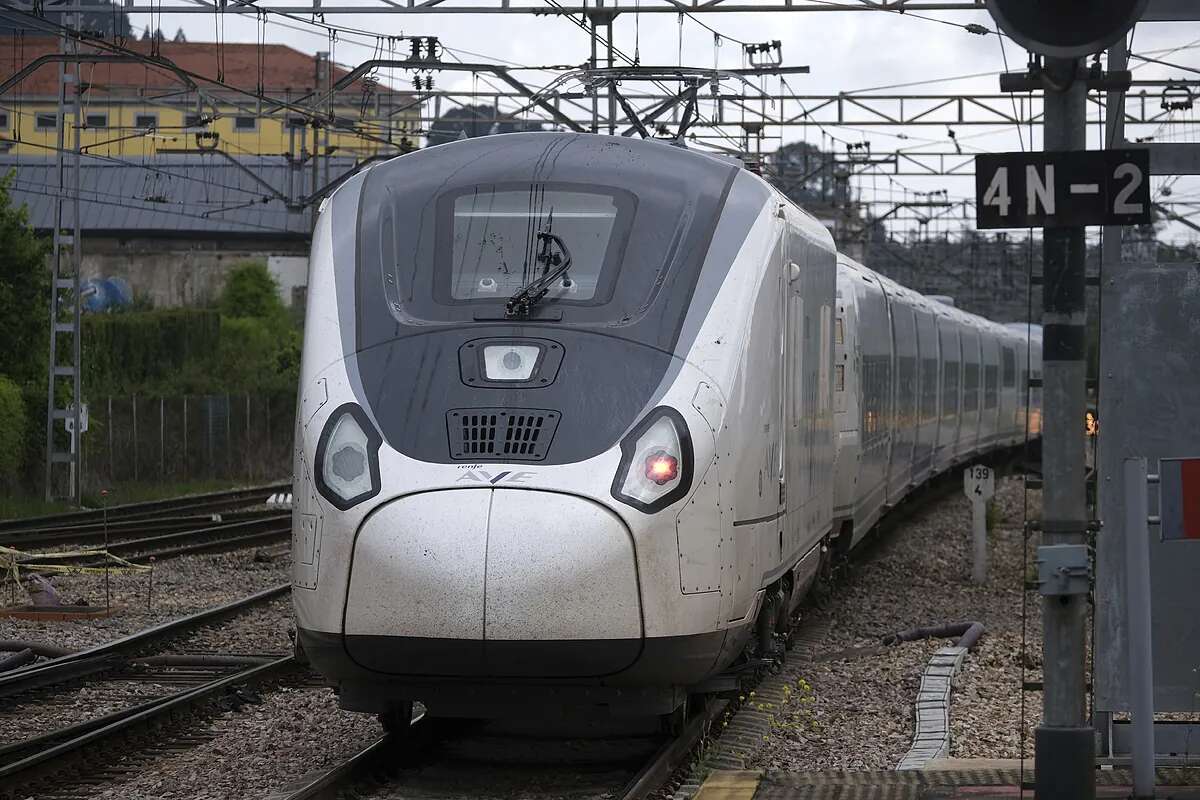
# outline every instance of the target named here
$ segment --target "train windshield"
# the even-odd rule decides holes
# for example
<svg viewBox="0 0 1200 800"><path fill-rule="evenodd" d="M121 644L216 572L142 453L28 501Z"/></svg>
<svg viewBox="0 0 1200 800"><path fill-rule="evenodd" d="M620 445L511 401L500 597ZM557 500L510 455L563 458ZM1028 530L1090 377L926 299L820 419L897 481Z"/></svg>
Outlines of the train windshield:
<svg viewBox="0 0 1200 800"><path fill-rule="evenodd" d="M551 284L543 301L585 302L608 298L613 282L609 273L618 269L635 201L625 193L590 191L564 187L550 188L543 185L508 186L484 185L444 197L437 224L449 227L451 244L449 251L440 253L438 293L446 302L494 301L508 299L543 273L545 265L538 263L538 233L554 234L566 244L572 256L570 271Z"/></svg>
<svg viewBox="0 0 1200 800"><path fill-rule="evenodd" d="M667 350L682 324L726 196L739 169L734 165L659 143L549 132L483 137L429 148L387 162L367 172L358 202L357 270L358 348L428 331L431 326L472 326L520 319L523 323L602 328L613 334L654 344ZM537 285L529 314L506 315L508 302L546 274L554 277L548 286ZM570 255L570 268L560 274L537 255L547 241L555 254Z"/></svg>

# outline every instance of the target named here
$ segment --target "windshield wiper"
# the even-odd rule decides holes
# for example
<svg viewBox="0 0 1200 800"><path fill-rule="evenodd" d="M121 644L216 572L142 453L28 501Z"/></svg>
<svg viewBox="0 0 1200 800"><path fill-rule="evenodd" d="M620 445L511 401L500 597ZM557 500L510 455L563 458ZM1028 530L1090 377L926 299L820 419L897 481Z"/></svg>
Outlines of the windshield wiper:
<svg viewBox="0 0 1200 800"><path fill-rule="evenodd" d="M527 317L533 306L545 296L553 283L567 273L572 263L571 255L561 238L551 233L539 231L536 235L539 245L535 261L543 265L543 274L513 294L507 301L505 307L506 318ZM552 253L551 244L555 245L561 253Z"/></svg>

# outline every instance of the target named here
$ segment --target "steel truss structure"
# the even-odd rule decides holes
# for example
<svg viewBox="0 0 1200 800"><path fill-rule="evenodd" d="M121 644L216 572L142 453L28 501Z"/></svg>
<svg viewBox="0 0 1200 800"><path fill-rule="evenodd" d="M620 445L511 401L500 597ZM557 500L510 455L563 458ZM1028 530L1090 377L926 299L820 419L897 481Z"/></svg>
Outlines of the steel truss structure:
<svg viewBox="0 0 1200 800"><path fill-rule="evenodd" d="M554 16L569 15L610 15L623 13L666 14L845 12L887 12L899 14L938 11L985 11L984 0L735 0L599 0L591 4L566 4L551 0L307 0L257 0L126 0L122 6L127 13L179 14L212 14L216 12L239 14L256 14L264 12L310 15L387 13L392 14L528 14ZM1144 21L1173 21L1195 19L1197 0L1150 0ZM12 7L30 11L36 6L56 11L87 11L95 8L72 1L36 3L19 0L10 0Z"/></svg>

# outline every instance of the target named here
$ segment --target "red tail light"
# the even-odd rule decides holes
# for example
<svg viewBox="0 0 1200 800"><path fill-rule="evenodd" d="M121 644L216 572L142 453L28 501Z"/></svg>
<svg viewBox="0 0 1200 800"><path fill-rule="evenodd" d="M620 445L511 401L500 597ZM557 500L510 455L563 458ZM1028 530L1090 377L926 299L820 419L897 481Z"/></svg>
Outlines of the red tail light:
<svg viewBox="0 0 1200 800"><path fill-rule="evenodd" d="M678 459L664 451L659 450L647 457L645 464L645 473L647 478L659 485L663 485L674 480L679 475Z"/></svg>

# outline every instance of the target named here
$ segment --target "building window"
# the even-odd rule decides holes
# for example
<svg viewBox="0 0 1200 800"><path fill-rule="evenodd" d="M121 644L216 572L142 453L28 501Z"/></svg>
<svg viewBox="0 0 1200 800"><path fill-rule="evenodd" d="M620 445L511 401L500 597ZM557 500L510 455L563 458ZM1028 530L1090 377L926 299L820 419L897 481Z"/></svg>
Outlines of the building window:
<svg viewBox="0 0 1200 800"><path fill-rule="evenodd" d="M88 113L85 118L85 126L88 128L97 128L102 129L108 127L108 115L105 113Z"/></svg>
<svg viewBox="0 0 1200 800"><path fill-rule="evenodd" d="M287 126L290 128L304 128L307 124L307 120L305 117L297 116L291 116L287 118Z"/></svg>
<svg viewBox="0 0 1200 800"><path fill-rule="evenodd" d="M186 114L184 124L186 128L207 127L207 121L202 121L201 115L197 114Z"/></svg>
<svg viewBox="0 0 1200 800"><path fill-rule="evenodd" d="M0 130L7 130L9 127L9 123L8 114L4 112L0 112Z"/></svg>
<svg viewBox="0 0 1200 800"><path fill-rule="evenodd" d="M156 129L158 124L158 119L157 114L137 114L135 117L135 127L141 129Z"/></svg>
<svg viewBox="0 0 1200 800"><path fill-rule="evenodd" d="M252 116L237 116L234 120L234 129L239 132L252 131L256 130L257 126L257 119Z"/></svg>
<svg viewBox="0 0 1200 800"><path fill-rule="evenodd" d="M54 113L36 113L35 126L37 130L55 130L57 127L57 115Z"/></svg>

